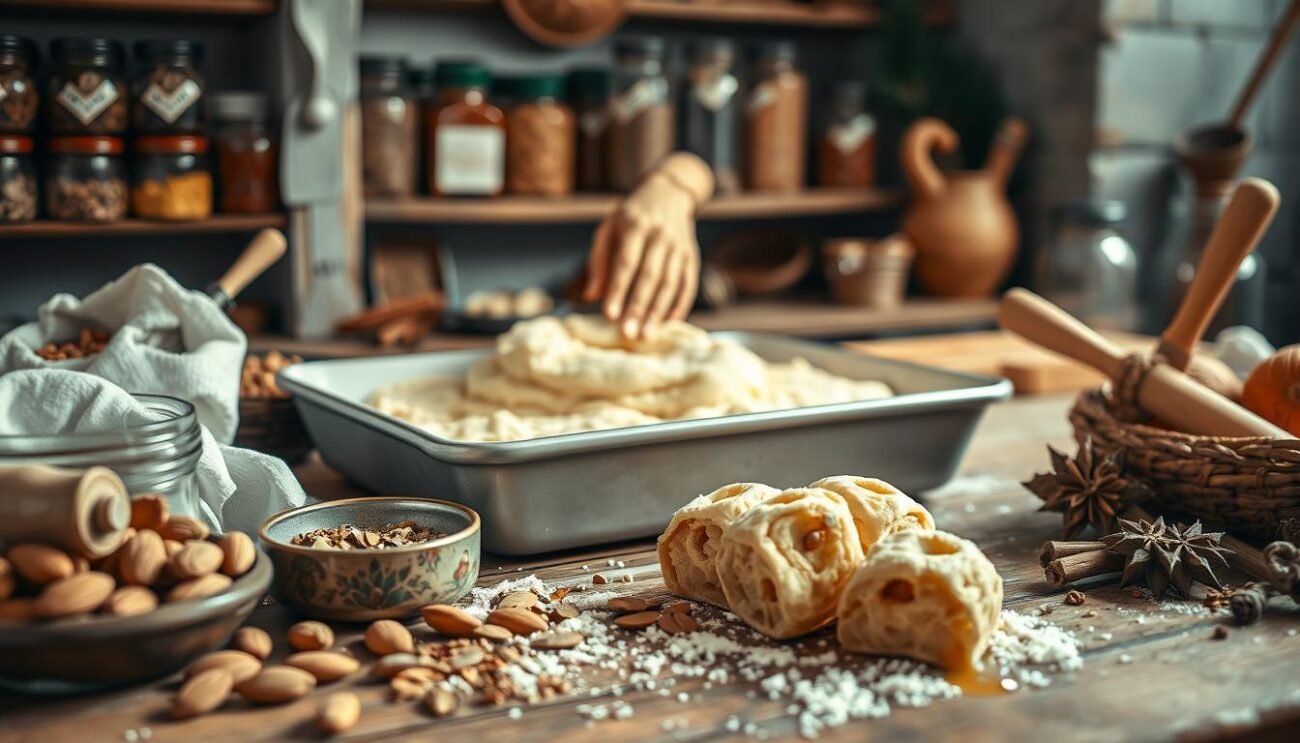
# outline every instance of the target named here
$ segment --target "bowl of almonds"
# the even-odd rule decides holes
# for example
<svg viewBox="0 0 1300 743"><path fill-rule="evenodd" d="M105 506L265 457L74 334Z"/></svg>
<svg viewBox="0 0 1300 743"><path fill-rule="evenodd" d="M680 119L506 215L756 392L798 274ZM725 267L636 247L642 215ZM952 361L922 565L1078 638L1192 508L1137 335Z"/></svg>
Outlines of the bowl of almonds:
<svg viewBox="0 0 1300 743"><path fill-rule="evenodd" d="M50 545L36 543L8 544L0 553L0 683L35 693L65 693L119 685L165 676L227 641L270 589L271 562L247 535L237 531L214 537L204 523L190 516L170 514L165 497L144 494L132 500L131 523L119 547L105 557L92 561Z"/></svg>
<svg viewBox="0 0 1300 743"><path fill-rule="evenodd" d="M237 446L253 449L283 459L291 465L301 460L314 448L309 434L288 392L279 387L276 377L280 370L303 361L301 357L272 350L263 356L251 354L245 358L241 374L239 409L240 420L234 441Z"/></svg>

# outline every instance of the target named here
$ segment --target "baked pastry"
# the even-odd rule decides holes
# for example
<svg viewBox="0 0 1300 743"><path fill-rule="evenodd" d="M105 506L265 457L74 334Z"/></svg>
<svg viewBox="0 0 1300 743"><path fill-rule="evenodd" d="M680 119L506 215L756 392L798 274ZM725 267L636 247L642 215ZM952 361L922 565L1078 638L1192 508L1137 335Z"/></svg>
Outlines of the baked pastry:
<svg viewBox="0 0 1300 743"><path fill-rule="evenodd" d="M809 486L829 490L843 499L851 512L864 555L884 536L906 529L934 530L935 522L928 510L898 489L886 482L878 479L846 475L823 478Z"/></svg>
<svg viewBox="0 0 1300 743"><path fill-rule="evenodd" d="M775 639L795 638L833 622L840 594L863 555L849 509L842 499L823 489L801 488L783 491L762 501L723 530L717 558L717 573L729 608L753 628Z"/></svg>
<svg viewBox="0 0 1300 743"><path fill-rule="evenodd" d="M666 586L673 594L727 608L727 602L719 583L715 560L723 530L737 518L763 500L779 493L777 489L759 483L734 483L696 498L676 512L657 544L658 557Z"/></svg>
<svg viewBox="0 0 1300 743"><path fill-rule="evenodd" d="M870 551L865 562L846 584L838 608L838 637L842 647L853 652L908 657L957 671L972 668L983 654L998 623L1003 594L1002 581L993 565L974 543L943 531L904 530L884 537Z"/></svg>

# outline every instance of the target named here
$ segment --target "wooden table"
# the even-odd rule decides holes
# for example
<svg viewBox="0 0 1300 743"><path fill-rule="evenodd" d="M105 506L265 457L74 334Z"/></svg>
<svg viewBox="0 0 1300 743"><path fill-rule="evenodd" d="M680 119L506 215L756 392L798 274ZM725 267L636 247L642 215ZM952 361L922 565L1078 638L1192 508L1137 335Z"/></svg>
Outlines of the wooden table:
<svg viewBox="0 0 1300 743"><path fill-rule="evenodd" d="M897 739L1008 740L1115 740L1212 739L1239 735L1254 740L1293 740L1300 727L1300 618L1295 611L1273 611L1256 627L1232 628L1227 639L1212 640L1213 631L1226 617L1165 610L1106 581L1086 588L1087 604L1070 608L1043 581L1036 555L1041 543L1057 534L1058 516L1036 513L1037 500L1017 484L1046 465L1045 443L1070 446L1065 416L1068 397L1022 398L993 408L980 426L957 479L926 499L941 527L978 541L1005 579L1005 606L1030 614L1050 608L1050 620L1077 632L1085 644L1085 667L1076 673L1054 676L1050 687L993 697L972 696L915 709L896 707L892 716L828 731L822 739L848 741ZM363 719L346 740L392 740L405 738L446 741L513 740L620 741L664 737L663 720L690 721L676 736L693 741L731 739L721 724L733 714L757 723L774 737L794 737L797 729L783 702L745 695L756 685L734 680L705 690L696 679L675 686L696 696L688 705L647 692L623 695L637 710L630 719L589 723L575 711L579 704L603 701L582 695L532 707L517 721L502 708L478 708L438 722L413 703L389 703L386 687L363 679L354 683L363 701ZM147 727L155 741L281 740L314 736L310 721L321 692L287 706L255 709L233 700L217 713L180 724L166 717L175 679L126 690L61 701L0 695L0 741L123 740ZM534 572L549 584L591 582L581 565L623 559L636 582L616 585L636 595L663 591L649 541L526 560L485 557L480 585ZM309 490L324 497L348 496L353 488L317 462L300 470ZM281 639L293 616L280 606L259 608L251 621ZM340 641L356 643L359 627L340 627ZM354 684L346 680L328 690Z"/></svg>

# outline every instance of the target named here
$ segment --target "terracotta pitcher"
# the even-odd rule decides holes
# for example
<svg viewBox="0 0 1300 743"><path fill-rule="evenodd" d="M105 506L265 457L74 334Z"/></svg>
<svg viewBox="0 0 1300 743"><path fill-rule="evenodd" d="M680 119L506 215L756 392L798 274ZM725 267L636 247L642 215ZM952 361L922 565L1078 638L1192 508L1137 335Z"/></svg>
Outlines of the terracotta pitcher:
<svg viewBox="0 0 1300 743"><path fill-rule="evenodd" d="M916 121L904 135L901 156L903 170L914 195L904 219L902 229L916 247L916 272L922 288L931 295L947 297L977 297L990 295L998 286L1012 265L1017 248L1018 230L1015 215L1005 195L1005 186L1028 133L1021 119L1006 119L990 149L983 170L940 172L931 157L934 150L945 153L957 150L959 139L954 130L939 119L927 118Z"/></svg>

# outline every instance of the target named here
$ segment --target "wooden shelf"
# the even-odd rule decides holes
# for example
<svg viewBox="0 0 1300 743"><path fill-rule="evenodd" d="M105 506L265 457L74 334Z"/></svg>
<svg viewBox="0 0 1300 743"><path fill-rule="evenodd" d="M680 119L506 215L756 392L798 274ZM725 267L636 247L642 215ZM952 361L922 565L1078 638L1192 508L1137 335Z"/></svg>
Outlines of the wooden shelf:
<svg viewBox="0 0 1300 743"><path fill-rule="evenodd" d="M166 235L249 232L265 228L283 228L287 221L284 214L273 214L233 215L216 215L206 220L187 222L161 222L131 219L105 224L80 223L44 220L15 225L0 225L0 240L11 239L26 239L128 235Z"/></svg>
<svg viewBox="0 0 1300 743"><path fill-rule="evenodd" d="M8 7L47 11L74 10L85 10L107 12L182 14L240 16L265 16L276 12L278 0L0 0L0 8Z"/></svg>
<svg viewBox="0 0 1300 743"><path fill-rule="evenodd" d="M502 197L486 199L423 198L399 200L369 200L366 205L366 221L378 223L573 223L598 221L613 209L619 197L614 195L582 195L561 198L527 197ZM817 189L794 194L746 194L715 199L702 209L700 216L705 219L749 219L846 214L895 208L902 203L902 193L890 190L863 190Z"/></svg>

